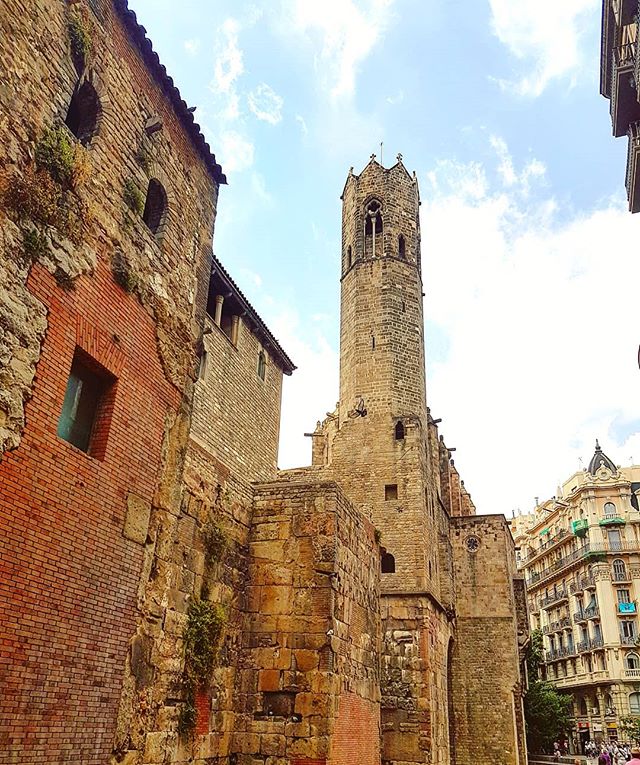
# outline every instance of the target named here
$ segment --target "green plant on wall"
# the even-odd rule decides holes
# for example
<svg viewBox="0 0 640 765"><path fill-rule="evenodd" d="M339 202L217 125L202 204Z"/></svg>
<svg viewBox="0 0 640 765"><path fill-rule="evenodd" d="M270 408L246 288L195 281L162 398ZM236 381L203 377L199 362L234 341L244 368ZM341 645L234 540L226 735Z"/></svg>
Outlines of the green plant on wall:
<svg viewBox="0 0 640 765"><path fill-rule="evenodd" d="M123 200L130 210L140 216L143 214L144 208L144 195L133 179L129 178L125 182L123 192Z"/></svg>
<svg viewBox="0 0 640 765"><path fill-rule="evenodd" d="M45 131L36 145L35 152L35 161L39 169L48 171L52 179L65 188L72 188L73 183L75 156L75 147L67 131L62 127L57 127Z"/></svg>
<svg viewBox="0 0 640 765"><path fill-rule="evenodd" d="M118 251L114 255L112 259L112 272L114 279L126 292L131 293L137 289L139 282L138 276L133 269L129 261L124 254Z"/></svg>
<svg viewBox="0 0 640 765"><path fill-rule="evenodd" d="M178 722L178 729L181 736L185 736L191 733L196 723L195 694L197 688L208 685L222 639L223 633L227 623L227 609L221 604L202 599L195 599L188 605L187 622L183 635L185 662L183 680L185 699L180 711Z"/></svg>
<svg viewBox="0 0 640 765"><path fill-rule="evenodd" d="M26 261L33 263L51 254L47 239L48 230L54 229L75 244L79 244L83 238L89 222L89 206L77 195L77 189L88 176L90 171L87 153L83 148L75 144L63 126L46 129L35 146L34 162L25 167L22 173L15 172L4 177L0 185L0 200L21 228L23 237L23 250Z"/></svg>
<svg viewBox="0 0 640 765"><path fill-rule="evenodd" d="M203 526L202 535L205 558L205 564L208 568L215 563L223 559L227 544L227 538L224 531L218 524L210 520Z"/></svg>
<svg viewBox="0 0 640 765"><path fill-rule="evenodd" d="M68 30L71 47L71 51L74 62L79 69L84 68L90 60L93 52L93 30L85 8L82 8L79 13L72 13L69 18L68 25Z"/></svg>
<svg viewBox="0 0 640 765"><path fill-rule="evenodd" d="M135 156L135 160L146 174L149 175L151 170L152 159L150 153L144 147L140 147L137 152Z"/></svg>

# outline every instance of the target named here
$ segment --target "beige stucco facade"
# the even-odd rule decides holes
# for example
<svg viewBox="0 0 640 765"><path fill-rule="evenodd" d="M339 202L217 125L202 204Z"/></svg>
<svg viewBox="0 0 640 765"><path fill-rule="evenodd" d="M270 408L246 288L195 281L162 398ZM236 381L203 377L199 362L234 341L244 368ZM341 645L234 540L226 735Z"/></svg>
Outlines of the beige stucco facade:
<svg viewBox="0 0 640 765"><path fill-rule="evenodd" d="M559 487L559 495L537 505L533 514L519 516L511 521L519 564L525 575L531 628L543 632L544 658L542 676L573 696L575 721L574 740L578 750L586 740L625 739L620 727L620 718L629 714L640 714L640 643L637 617L640 582L640 516L638 501L640 489L640 466L618 467L597 447L588 468L573 475Z"/></svg>

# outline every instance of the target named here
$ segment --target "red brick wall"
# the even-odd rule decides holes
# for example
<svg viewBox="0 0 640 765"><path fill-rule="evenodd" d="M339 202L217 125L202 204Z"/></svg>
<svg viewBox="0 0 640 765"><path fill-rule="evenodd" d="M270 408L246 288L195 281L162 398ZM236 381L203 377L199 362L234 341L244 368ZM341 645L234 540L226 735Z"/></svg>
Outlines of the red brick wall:
<svg viewBox="0 0 640 765"><path fill-rule="evenodd" d="M178 406L180 395L166 380L157 354L154 322L135 297L126 294L113 281L102 257L94 277L79 277L75 291L62 291L43 267L33 267L28 288L48 308L48 328L36 374L34 393L26 408L26 427L20 448L4 456L0 470L0 762L71 762L104 765L110 754L129 639L135 630L135 607L144 547L122 536L128 491L151 502L159 469L166 413ZM85 350L118 378L112 418L103 460L90 457L55 435L75 346Z"/></svg>
<svg viewBox="0 0 640 765"><path fill-rule="evenodd" d="M340 696L337 720L331 742L332 750L331 765L380 765L380 719L379 704L362 698L353 693L344 693Z"/></svg>

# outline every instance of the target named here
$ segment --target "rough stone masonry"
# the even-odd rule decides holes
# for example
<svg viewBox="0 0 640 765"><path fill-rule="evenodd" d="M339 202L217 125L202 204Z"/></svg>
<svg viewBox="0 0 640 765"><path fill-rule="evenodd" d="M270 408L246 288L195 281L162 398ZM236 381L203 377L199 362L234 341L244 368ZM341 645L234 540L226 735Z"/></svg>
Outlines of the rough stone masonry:
<svg viewBox="0 0 640 765"><path fill-rule="evenodd" d="M343 193L339 404L313 432L313 465L285 472L276 470L282 377L296 368L213 252L211 242L222 171L125 0L0 0L0 146L0 683L0 763L267 765L405 765L412 763L525 763L520 674L523 608L509 533L502 517L477 515L426 402L418 183L400 161L386 169L372 159L359 176L349 172Z"/></svg>

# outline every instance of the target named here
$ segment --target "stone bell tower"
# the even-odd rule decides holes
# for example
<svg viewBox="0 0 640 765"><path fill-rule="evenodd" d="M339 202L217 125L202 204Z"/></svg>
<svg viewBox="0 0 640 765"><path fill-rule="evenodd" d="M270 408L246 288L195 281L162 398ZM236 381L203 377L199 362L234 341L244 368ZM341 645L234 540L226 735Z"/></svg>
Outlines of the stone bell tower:
<svg viewBox="0 0 640 765"><path fill-rule="evenodd" d="M386 170L372 158L359 177L349 173L343 193L340 364L340 408L343 413L354 408L362 397L370 414L390 414L395 417L426 417L422 291L420 264L419 193L416 178L409 175L399 156L398 163Z"/></svg>
<svg viewBox="0 0 640 765"><path fill-rule="evenodd" d="M328 446L327 467L344 488L348 497L371 519L381 535L383 550L381 592L439 592L438 542L428 447L421 270L420 261L419 196L417 180L407 172L399 156L396 165L385 169L373 157L358 177L350 171L343 192L341 291L340 398L335 429Z"/></svg>

